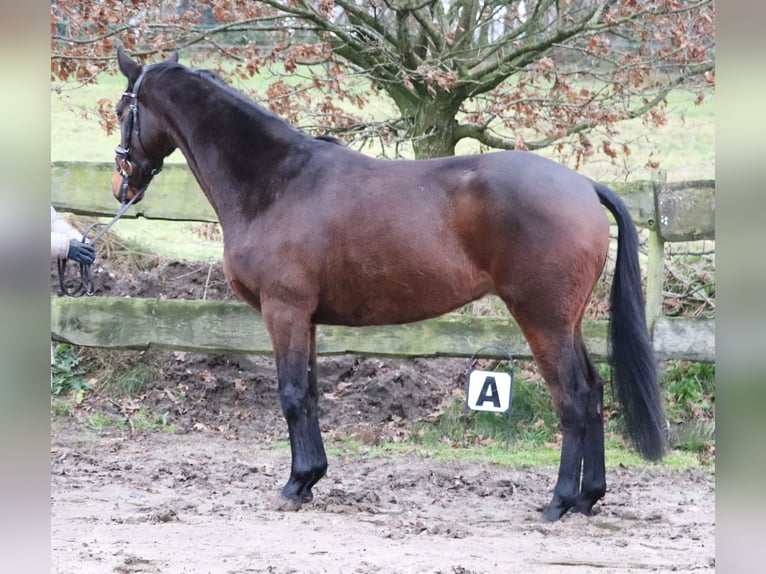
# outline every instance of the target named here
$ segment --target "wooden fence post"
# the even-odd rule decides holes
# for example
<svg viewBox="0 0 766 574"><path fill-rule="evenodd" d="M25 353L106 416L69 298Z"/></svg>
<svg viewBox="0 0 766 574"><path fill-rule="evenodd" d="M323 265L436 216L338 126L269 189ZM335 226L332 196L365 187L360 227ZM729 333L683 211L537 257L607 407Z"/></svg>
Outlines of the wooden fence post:
<svg viewBox="0 0 766 574"><path fill-rule="evenodd" d="M660 214L658 197L665 184L666 174L663 172L659 172L653 187L654 207L655 215L648 228L649 235L648 240L645 313L649 333L653 334L655 324L658 318L662 316L664 268L664 241L660 233Z"/></svg>

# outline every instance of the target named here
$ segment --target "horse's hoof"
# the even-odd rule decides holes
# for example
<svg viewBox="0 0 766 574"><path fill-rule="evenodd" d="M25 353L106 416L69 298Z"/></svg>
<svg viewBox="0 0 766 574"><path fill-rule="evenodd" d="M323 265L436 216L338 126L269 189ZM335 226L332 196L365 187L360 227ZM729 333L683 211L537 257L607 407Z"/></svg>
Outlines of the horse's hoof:
<svg viewBox="0 0 766 574"><path fill-rule="evenodd" d="M549 522L557 522L567 510L550 505L542 512L542 517L544 521Z"/></svg>
<svg viewBox="0 0 766 574"><path fill-rule="evenodd" d="M594 509L588 504L580 505L582 504L576 504L571 510L570 512L583 515L589 517L599 513L598 509Z"/></svg>
<svg viewBox="0 0 766 574"><path fill-rule="evenodd" d="M285 512L293 512L298 511L301 507L302 503L300 500L296 500L280 495L274 497L272 504L272 510L276 511Z"/></svg>

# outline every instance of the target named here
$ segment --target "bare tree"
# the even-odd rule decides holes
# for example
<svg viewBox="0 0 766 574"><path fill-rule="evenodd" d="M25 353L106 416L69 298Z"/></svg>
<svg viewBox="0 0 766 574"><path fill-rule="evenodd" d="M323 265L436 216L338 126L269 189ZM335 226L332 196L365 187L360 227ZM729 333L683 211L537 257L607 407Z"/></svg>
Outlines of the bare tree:
<svg viewBox="0 0 766 574"><path fill-rule="evenodd" d="M129 3L107 0L98 3L57 0L51 5L52 73L59 81L89 81L112 62L116 40L138 55L153 55L168 48L202 46L218 52L229 73L246 77L277 61L291 78L280 77L270 84L264 103L289 120L311 130L342 133L351 141L411 141L416 158L454 155L456 143L467 137L477 141L485 148L534 149L572 144L577 165L598 151L613 158L630 150L615 147L607 137L597 147L587 135L597 125L614 134L620 120L642 117L649 126L664 124L666 96L675 88L696 89L701 102L705 90L714 84L715 10L712 0L460 0L218 0L212 3L183 0L171 4L154 0ZM376 121L366 107L373 95L388 95L399 114Z"/></svg>

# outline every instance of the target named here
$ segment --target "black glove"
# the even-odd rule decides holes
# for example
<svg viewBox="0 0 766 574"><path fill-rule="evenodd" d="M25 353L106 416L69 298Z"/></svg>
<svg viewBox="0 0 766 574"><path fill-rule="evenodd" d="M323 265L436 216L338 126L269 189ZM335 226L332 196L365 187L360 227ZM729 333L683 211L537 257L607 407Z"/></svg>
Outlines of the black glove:
<svg viewBox="0 0 766 574"><path fill-rule="evenodd" d="M87 264L92 264L95 259L95 248L91 245L74 239L70 240L67 258L80 263Z"/></svg>

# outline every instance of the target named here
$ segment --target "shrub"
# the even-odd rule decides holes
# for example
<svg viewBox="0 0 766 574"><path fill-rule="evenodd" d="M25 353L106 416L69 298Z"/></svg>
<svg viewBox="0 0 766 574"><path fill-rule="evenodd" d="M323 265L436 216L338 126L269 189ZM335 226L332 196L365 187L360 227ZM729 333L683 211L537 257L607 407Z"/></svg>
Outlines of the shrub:
<svg viewBox="0 0 766 574"><path fill-rule="evenodd" d="M81 376L86 372L79 367L82 358L71 344L59 344L55 347L54 354L54 362L52 366L51 381L51 393L56 396L71 395L77 404L82 403L86 392L91 389L91 385Z"/></svg>

